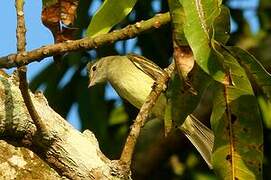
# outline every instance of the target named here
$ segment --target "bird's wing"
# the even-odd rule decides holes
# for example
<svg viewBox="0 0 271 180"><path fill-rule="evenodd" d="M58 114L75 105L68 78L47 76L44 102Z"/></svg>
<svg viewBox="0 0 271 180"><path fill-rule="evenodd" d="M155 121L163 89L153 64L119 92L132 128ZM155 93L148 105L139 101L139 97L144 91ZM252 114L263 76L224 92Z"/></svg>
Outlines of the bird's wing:
<svg viewBox="0 0 271 180"><path fill-rule="evenodd" d="M146 74L150 76L153 80L157 80L157 78L165 73L163 69L162 69L157 65L151 61L142 56L141 56L134 54L128 54L127 56L128 58L135 66Z"/></svg>

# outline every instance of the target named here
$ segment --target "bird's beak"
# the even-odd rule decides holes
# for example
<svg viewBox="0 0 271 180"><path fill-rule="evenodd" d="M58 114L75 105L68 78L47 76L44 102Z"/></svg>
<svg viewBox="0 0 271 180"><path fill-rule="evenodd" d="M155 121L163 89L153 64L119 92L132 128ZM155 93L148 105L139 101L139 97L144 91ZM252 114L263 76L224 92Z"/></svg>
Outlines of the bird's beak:
<svg viewBox="0 0 271 180"><path fill-rule="evenodd" d="M89 88L95 85L95 83L91 78L88 85L88 89Z"/></svg>

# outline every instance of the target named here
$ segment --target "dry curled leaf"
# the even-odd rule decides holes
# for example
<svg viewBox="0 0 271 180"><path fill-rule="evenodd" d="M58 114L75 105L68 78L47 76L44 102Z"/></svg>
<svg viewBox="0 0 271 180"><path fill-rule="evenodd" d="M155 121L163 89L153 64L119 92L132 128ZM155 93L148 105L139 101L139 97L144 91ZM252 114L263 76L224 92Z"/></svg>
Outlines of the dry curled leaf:
<svg viewBox="0 0 271 180"><path fill-rule="evenodd" d="M180 77L184 80L184 89L188 90L191 93L195 95L197 95L197 93L195 89L193 88L190 77L192 76L192 70L194 66L195 62L192 51L191 50L189 46L179 46L175 41L174 44L174 54L173 54L176 66L176 68Z"/></svg>
<svg viewBox="0 0 271 180"><path fill-rule="evenodd" d="M63 42L64 41L74 39L74 35L73 35L76 29L72 27L74 22L76 18L76 12L79 1L80 0L43 0L42 17L42 21L45 26L50 29L54 37L55 43Z"/></svg>

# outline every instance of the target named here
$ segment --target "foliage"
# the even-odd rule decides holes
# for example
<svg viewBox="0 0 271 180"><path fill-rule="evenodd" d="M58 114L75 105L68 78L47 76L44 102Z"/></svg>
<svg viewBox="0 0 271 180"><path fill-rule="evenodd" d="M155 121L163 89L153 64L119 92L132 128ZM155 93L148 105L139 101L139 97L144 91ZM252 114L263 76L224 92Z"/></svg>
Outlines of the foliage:
<svg viewBox="0 0 271 180"><path fill-rule="evenodd" d="M270 81L270 38L270 5L264 0L259 1L260 6L254 10L258 15L260 22L259 32L255 35L249 30L248 21L244 17L245 8L228 6L235 0L230 0L223 2L229 9L222 5L220 0L203 0L199 1L175 0L169 0L170 9L166 1L148 0L128 1L121 1L122 9L117 10L115 1L111 4L106 0L94 17L87 18L89 9L94 1L79 1L77 18L74 26L80 28L76 38L81 37L88 26L87 34L93 36L97 33L106 33L111 29L123 27L128 24L152 17L157 12L155 3L160 5L158 12L171 11L174 30L178 45L189 45L193 52L197 66L192 72L192 86L199 93L196 98L184 88L180 90L173 87L180 84L186 84L179 77L171 83L168 92L173 107L180 107L181 111L168 107L174 114L182 119L193 111L202 119L211 124L215 137L213 160L214 171L220 177L228 179L261 179L261 172L265 180L271 178L267 171L270 167L270 145L271 141L270 128ZM73 104L78 104L78 110L82 126L82 130L89 129L95 133L103 150L109 157L117 158L119 154L130 125L137 111L125 101L120 105L116 101L105 98L105 89L107 85L97 86L91 89L86 89L88 80L85 71L85 65L89 60L112 54L124 54L128 51L140 52L144 56L151 59L162 67L167 66L172 55L171 25L153 31L139 36L131 41L122 41L86 53L80 52L70 53L62 57L62 64L60 68L53 65L47 66L31 83L32 91L44 86L44 92L51 106L65 118ZM163 139L163 132L156 129L158 125L153 122L148 125L148 133L143 134L140 141L145 143L139 143L138 152L135 156L134 169L134 179L172 179L176 178L191 179L206 179L215 178L214 174L205 164L193 148L178 134L177 138L173 135ZM229 11L238 29L229 35ZM75 73L67 84L60 86L61 81L71 70ZM263 134L265 134L264 147L265 153L263 171L261 166L263 159ZM251 55L240 48L247 50L256 56L259 62ZM111 12L121 12L113 16ZM262 127L262 119L264 119L264 127ZM133 7L133 12L127 15ZM179 98L182 103L176 103ZM190 158L194 157L193 164Z"/></svg>
<svg viewBox="0 0 271 180"><path fill-rule="evenodd" d="M102 5L93 17L90 24L89 25L86 32L87 36L93 37L98 35L107 33L111 28L122 20L130 13L136 2L136 0L110 0L105 0Z"/></svg>

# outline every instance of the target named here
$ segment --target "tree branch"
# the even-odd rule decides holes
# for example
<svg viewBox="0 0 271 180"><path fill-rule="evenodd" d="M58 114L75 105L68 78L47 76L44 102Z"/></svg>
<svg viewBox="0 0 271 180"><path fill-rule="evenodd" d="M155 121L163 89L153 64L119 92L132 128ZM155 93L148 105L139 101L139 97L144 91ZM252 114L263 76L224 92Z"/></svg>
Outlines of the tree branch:
<svg viewBox="0 0 271 180"><path fill-rule="evenodd" d="M123 40L135 37L144 32L148 30L156 29L163 25L169 23L170 19L169 13L165 13L163 14L159 14L148 20L135 23L136 24L126 26L125 28L91 38L85 38L78 40L68 41L61 43L45 46L31 51L15 54L11 54L7 56L0 58L0 68L9 68L13 67L26 65L32 62L36 61L40 61L44 58L55 55L59 54L63 54L68 52L82 50L89 50L107 44L112 43L119 40Z"/></svg>
<svg viewBox="0 0 271 180"><path fill-rule="evenodd" d="M128 175L127 171L124 171L117 161L112 161L105 157L99 148L98 142L93 133L87 130L81 133L75 129L59 115L50 108L44 96L40 93L34 94L30 93L31 98L35 107L43 122L45 122L46 128L53 133L53 138L49 141L45 137L38 134L34 124L23 101L18 85L19 83L15 75L8 77L4 72L0 71L0 138L17 146L21 146L29 148L34 152L61 175L69 179L125 179Z"/></svg>
<svg viewBox="0 0 271 180"><path fill-rule="evenodd" d="M124 163L127 167L128 168L130 167L133 153L136 143L137 140L139 136L141 128L144 126L152 108L155 104L160 95L165 88L166 84L174 69L174 64L172 63L165 71L164 75L161 75L154 84L152 91L151 91L142 107L141 108L131 128L131 130L128 136L124 147L121 156L120 161Z"/></svg>
<svg viewBox="0 0 271 180"><path fill-rule="evenodd" d="M27 75L27 68L26 66L22 66L18 68L19 86L23 98L26 106L31 117L35 123L36 126L38 130L43 131L45 130L45 126L41 120L34 106L32 101L28 90ZM24 4L24 0L16 0L15 3L16 10L17 14L17 28L16 32L17 40L17 49L18 53L23 53L25 52L26 40L25 36L26 32L25 22L24 15L24 10L23 8ZM16 61L18 62L18 60L16 57Z"/></svg>
<svg viewBox="0 0 271 180"><path fill-rule="evenodd" d="M35 180L39 179L46 180L63 180L59 174L45 162L41 159L34 153L30 150L26 148L22 147L18 147L11 144L10 143L3 140L0 140L0 152L0 176L2 180L15 179Z"/></svg>
<svg viewBox="0 0 271 180"><path fill-rule="evenodd" d="M17 21L17 27L16 31L17 41L17 49L18 53L23 53L25 50L26 41L25 36L26 32L24 16L24 12L23 8L24 4L24 0L16 0L15 7L16 7Z"/></svg>

